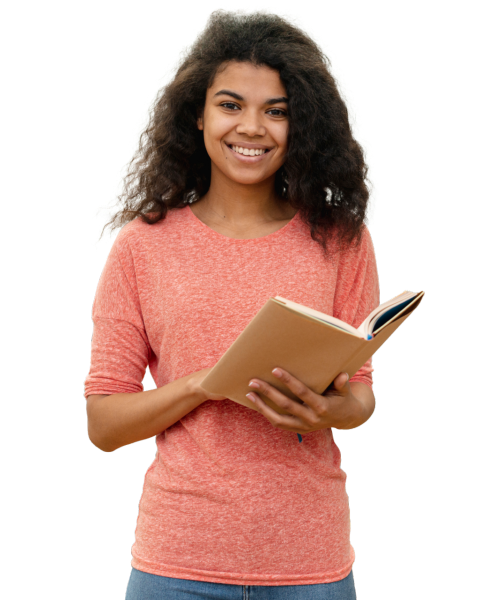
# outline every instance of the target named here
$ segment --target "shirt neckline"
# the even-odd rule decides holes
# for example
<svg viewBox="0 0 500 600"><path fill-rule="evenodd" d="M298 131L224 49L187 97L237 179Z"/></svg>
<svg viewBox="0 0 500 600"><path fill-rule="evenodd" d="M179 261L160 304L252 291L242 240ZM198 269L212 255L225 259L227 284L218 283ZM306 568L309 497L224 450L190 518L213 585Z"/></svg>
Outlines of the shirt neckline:
<svg viewBox="0 0 500 600"><path fill-rule="evenodd" d="M189 204L185 207L192 221L193 219L200 230L202 230L213 238L221 239L231 243L258 243L274 239L282 235L292 228L299 219L300 217L300 210L297 211L290 221L282 227L271 233L257 238L250 238L244 239L236 238L232 238L216 231L201 221L193 212Z"/></svg>

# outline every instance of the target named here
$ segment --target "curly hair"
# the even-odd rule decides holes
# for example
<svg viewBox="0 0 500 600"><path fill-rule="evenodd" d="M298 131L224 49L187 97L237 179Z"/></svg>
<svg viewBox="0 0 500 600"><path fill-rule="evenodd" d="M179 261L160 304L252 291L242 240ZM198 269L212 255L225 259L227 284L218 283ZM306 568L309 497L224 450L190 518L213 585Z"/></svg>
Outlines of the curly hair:
<svg viewBox="0 0 500 600"><path fill-rule="evenodd" d="M362 148L353 137L348 118L348 111L329 69L329 61L314 41L302 31L279 16L261 12L243 14L218 10L212 13L206 26L182 61L173 80L160 91L150 111L149 122L140 137L139 148L129 164L123 192L118 198L124 207L104 226L112 225L112 230L138 217L148 224L156 223L165 217L168 210L185 206L202 198L210 187L211 162L204 145L203 134L196 126L197 118L204 108L207 89L212 85L216 75L230 61L249 62L257 66L265 65L277 71L287 91L289 124L286 160L275 176L275 193L302 213L311 230L311 237L326 250L328 239L335 228L340 247L360 242L368 204L367 169Z"/></svg>

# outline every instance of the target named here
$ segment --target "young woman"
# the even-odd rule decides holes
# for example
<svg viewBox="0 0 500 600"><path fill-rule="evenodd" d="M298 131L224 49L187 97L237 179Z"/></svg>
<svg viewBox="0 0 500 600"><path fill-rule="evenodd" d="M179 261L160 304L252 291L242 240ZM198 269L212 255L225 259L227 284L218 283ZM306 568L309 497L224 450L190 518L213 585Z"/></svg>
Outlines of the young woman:
<svg viewBox="0 0 500 600"><path fill-rule="evenodd" d="M156 435L157 454L146 474L139 510L127 600L160 598L355 599L352 566L355 554L349 542L350 520L345 478L331 428L350 429L365 423L374 409L370 360L350 379L341 373L323 395L316 394L277 364L270 377L284 382L305 404L293 402L268 383L255 379L249 382L249 397L255 402L255 412L221 396L207 394L199 384L268 298L277 295L336 316L357 327L380 301L373 242L364 223L368 197L363 152L350 131L347 111L321 51L307 35L277 16L258 13L246 16L216 12L171 81L159 95L126 181L123 207L110 223L121 227L99 281L92 312L94 325L90 371L85 381L90 440L105 452ZM142 380L148 365L158 389L143 392ZM264 395L293 415L280 415L263 402Z"/></svg>

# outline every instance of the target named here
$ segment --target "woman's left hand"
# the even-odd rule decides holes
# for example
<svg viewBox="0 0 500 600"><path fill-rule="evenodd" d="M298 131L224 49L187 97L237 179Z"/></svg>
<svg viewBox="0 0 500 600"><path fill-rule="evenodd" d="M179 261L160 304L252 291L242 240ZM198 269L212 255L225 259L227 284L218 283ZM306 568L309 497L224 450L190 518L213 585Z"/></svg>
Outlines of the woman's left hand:
<svg viewBox="0 0 500 600"><path fill-rule="evenodd" d="M281 380L305 404L301 404L285 395L271 385L262 380L254 378L249 382L249 387L264 395L292 415L283 415L278 413L270 407L256 393L250 393L246 396L254 402L257 410L270 421L273 426L277 428L301 434L306 434L313 431L326 428L348 429L356 427L365 422L371 415L375 406L375 400L371 388L364 384L354 382L350 385L348 373L342 373L337 376L330 387L321 395L314 392L303 383L282 368L277 368L272 371L273 375ZM353 385L356 389L356 394L353 393Z"/></svg>

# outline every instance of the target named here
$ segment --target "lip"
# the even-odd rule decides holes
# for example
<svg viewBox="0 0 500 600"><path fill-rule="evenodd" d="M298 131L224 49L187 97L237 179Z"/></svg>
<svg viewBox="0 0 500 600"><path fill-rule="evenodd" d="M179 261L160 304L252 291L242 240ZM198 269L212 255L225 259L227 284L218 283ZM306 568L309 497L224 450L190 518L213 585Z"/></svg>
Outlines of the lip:
<svg viewBox="0 0 500 600"><path fill-rule="evenodd" d="M258 162L268 156L272 151L276 147L271 147L260 144L240 143L235 143L230 145L235 145L241 147L251 149L261 149L263 148L269 151L257 156L246 156L239 153L235 151L230 147L229 143L225 142L228 149L236 158L243 162L248 163L253 163Z"/></svg>
<svg viewBox="0 0 500 600"><path fill-rule="evenodd" d="M262 144L252 143L234 142L225 142L228 146L230 145L237 146L250 149L263 149L270 150L275 146L270 146Z"/></svg>

